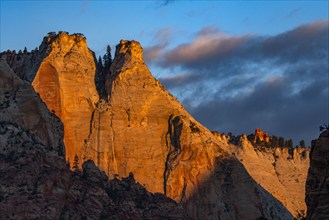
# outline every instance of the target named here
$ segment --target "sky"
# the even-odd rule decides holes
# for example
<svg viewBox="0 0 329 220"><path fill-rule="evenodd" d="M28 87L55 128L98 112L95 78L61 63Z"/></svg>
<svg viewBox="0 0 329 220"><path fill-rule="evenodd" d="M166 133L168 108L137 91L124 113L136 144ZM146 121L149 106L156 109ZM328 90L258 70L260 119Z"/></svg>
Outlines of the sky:
<svg viewBox="0 0 329 220"><path fill-rule="evenodd" d="M39 46L44 36L51 31L67 31L71 33L83 33L87 38L88 46L98 55L104 54L108 44L114 49L121 39L138 40L144 48L144 58L152 73L184 106L196 119L210 129L225 133L232 132L236 134L253 133L256 127L266 131L271 135L283 136L287 139L292 138L295 146L303 139L308 143L319 136L319 126L324 123L329 124L329 83L328 32L329 26L328 1L178 1L172 0L156 1L28 1L1 1L0 30L0 51L24 49L31 50Z"/></svg>

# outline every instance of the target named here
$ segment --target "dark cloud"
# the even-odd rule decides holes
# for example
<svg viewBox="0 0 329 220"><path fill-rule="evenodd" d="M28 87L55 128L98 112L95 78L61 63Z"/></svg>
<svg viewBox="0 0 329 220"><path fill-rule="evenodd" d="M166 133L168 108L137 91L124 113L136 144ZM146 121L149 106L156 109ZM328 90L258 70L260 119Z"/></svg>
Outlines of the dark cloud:
<svg viewBox="0 0 329 220"><path fill-rule="evenodd" d="M317 21L274 36L255 36L249 35L229 36L213 27L207 27L196 33L194 40L171 49L167 49L168 42L151 47L146 49L147 62L158 68L174 70L178 68L180 72L160 77L160 81L172 92L199 121L211 129L226 132L232 131L237 134L253 132L256 127L266 130L270 133L294 139L296 145L302 138L308 143L318 135L318 125L328 122L329 88L328 39L329 21Z"/></svg>

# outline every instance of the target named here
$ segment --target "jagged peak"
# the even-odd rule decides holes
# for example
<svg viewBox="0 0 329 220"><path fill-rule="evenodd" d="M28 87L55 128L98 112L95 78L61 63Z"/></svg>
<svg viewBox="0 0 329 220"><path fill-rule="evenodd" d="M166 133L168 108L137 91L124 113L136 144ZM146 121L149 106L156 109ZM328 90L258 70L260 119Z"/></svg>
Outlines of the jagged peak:
<svg viewBox="0 0 329 220"><path fill-rule="evenodd" d="M56 35L56 32L49 32L44 38L44 42L46 39L46 42L51 42L57 39L59 40L76 39L80 41L86 41L86 37L81 33L77 33L69 34L69 32L63 31L59 31Z"/></svg>
<svg viewBox="0 0 329 220"><path fill-rule="evenodd" d="M143 50L139 42L134 40L128 41L130 40L121 40L119 44L116 47L115 57L118 57L123 56L126 58L131 58L129 59L139 61L143 61Z"/></svg>
<svg viewBox="0 0 329 220"><path fill-rule="evenodd" d="M127 68L129 68L137 64L144 64L143 55L143 50L139 42L132 40L131 41L127 40L121 40L119 44L116 47L115 56L113 62L111 66L111 70L112 76L116 77L118 73Z"/></svg>
<svg viewBox="0 0 329 220"><path fill-rule="evenodd" d="M68 32L62 31L57 32L59 33L54 32L50 32L44 37L42 42L38 50L42 53L46 51L46 53L50 52L51 50L56 48L58 47L62 48L64 44L65 45L70 45L70 47L75 44L76 44L87 47L86 38L83 34L79 33L77 33L69 34Z"/></svg>

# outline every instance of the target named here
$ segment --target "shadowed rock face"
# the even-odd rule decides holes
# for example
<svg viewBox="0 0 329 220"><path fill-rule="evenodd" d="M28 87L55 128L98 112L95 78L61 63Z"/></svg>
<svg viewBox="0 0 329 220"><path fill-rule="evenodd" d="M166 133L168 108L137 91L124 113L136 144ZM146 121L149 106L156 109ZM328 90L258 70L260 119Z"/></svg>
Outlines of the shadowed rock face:
<svg viewBox="0 0 329 220"><path fill-rule="evenodd" d="M113 179L115 177L125 178L132 171L135 179L149 191L162 193L182 204L189 217L195 219L201 219L206 216L210 219L256 219L261 217L269 219L292 219L291 215L284 206L263 189L253 180L239 161L229 152L229 148L219 140L207 129L190 116L177 100L152 76L142 58L143 51L139 43L134 41L121 41L116 50L116 55L105 84L109 95L108 102L98 100L93 78L95 64L92 58L92 54L86 46L85 39L74 35L60 34L47 40L49 49L37 72L33 81L33 86L49 109L55 112L63 122L66 152L66 158L72 162L75 154L82 161L92 160Z"/></svg>
<svg viewBox="0 0 329 220"><path fill-rule="evenodd" d="M149 192L142 186L136 182L132 174L128 177L121 180L116 179L109 181L107 175L96 167L93 161L86 161L82 166L83 172L73 172L67 167L63 145L63 127L61 122L54 114L50 113L46 106L28 83L24 82L11 71L6 62L1 59L0 66L0 171L0 219L152 219L156 218L171 219L185 219L182 208L174 201L161 194L153 194Z"/></svg>
<svg viewBox="0 0 329 220"><path fill-rule="evenodd" d="M312 147L310 155L310 167L308 173L306 187L306 193L307 215L307 219L329 219L329 169L328 171L329 163L329 131L328 129L320 134L319 138L312 143Z"/></svg>

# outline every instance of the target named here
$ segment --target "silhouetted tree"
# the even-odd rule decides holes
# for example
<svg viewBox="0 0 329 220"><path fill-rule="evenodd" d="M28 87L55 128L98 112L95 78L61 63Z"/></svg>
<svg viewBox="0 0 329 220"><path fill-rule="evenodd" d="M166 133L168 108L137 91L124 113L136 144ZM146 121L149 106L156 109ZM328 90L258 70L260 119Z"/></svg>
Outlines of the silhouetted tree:
<svg viewBox="0 0 329 220"><path fill-rule="evenodd" d="M74 171L79 171L79 158L76 154L74 157L73 166L72 167Z"/></svg>
<svg viewBox="0 0 329 220"><path fill-rule="evenodd" d="M322 133L322 131L327 130L329 129L329 124L325 124L324 122L324 124L319 126L319 129Z"/></svg>
<svg viewBox="0 0 329 220"><path fill-rule="evenodd" d="M70 167L70 159L69 157L66 164L69 169Z"/></svg>
<svg viewBox="0 0 329 220"><path fill-rule="evenodd" d="M290 139L286 141L285 142L284 147L288 148L292 148L293 147L293 143L291 139Z"/></svg>
<svg viewBox="0 0 329 220"><path fill-rule="evenodd" d="M27 52L27 48L25 46L23 52L25 55Z"/></svg>
<svg viewBox="0 0 329 220"><path fill-rule="evenodd" d="M101 56L99 56L97 64L99 68L103 68L103 64Z"/></svg>
<svg viewBox="0 0 329 220"><path fill-rule="evenodd" d="M299 146L304 148L305 146L305 141L303 140L301 140L299 145L301 145Z"/></svg>
<svg viewBox="0 0 329 220"><path fill-rule="evenodd" d="M109 70L111 63L112 65L112 60L111 49L110 45L108 45L106 51L106 52L103 57L104 67L105 71Z"/></svg>
<svg viewBox="0 0 329 220"><path fill-rule="evenodd" d="M283 137L279 137L278 143L280 147L284 147L284 144L285 142Z"/></svg>
<svg viewBox="0 0 329 220"><path fill-rule="evenodd" d="M271 147L273 147L273 148L278 146L279 145L278 142L278 137L273 135L271 141Z"/></svg>

